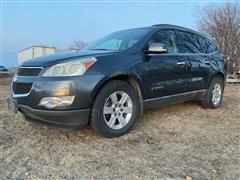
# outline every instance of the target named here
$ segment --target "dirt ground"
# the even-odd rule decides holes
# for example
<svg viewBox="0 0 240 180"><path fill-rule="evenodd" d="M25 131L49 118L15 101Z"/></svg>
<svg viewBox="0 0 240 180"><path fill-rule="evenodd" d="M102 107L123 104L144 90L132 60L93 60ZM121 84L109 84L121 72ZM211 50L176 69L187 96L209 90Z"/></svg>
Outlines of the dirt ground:
<svg viewBox="0 0 240 180"><path fill-rule="evenodd" d="M135 179L164 178L183 179L187 176L197 179L240 179L240 85L228 85L225 90L223 103L220 109L214 110L205 110L195 102L189 102L158 108L145 112L143 116L137 123L133 130L128 134L120 138L108 139L103 138L95 134L89 129L79 131L65 132L43 126L31 124L24 121L20 114L14 115L7 110L6 98L8 95L9 87L8 82L1 81L0 113L1 117L1 122L0 126L1 136L0 142L1 150L1 179L23 178L28 179L89 179L93 178L100 179Z"/></svg>

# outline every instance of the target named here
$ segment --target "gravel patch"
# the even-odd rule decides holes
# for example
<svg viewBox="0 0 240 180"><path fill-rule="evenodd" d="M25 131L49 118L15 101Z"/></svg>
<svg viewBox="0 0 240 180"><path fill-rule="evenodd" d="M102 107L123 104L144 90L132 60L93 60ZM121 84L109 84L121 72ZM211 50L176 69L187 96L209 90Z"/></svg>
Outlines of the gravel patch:
<svg viewBox="0 0 240 180"><path fill-rule="evenodd" d="M240 85L236 85L226 86L223 103L220 109L214 110L208 110L204 109L196 102L189 102L162 107L146 111L130 133L119 138L110 139L106 139L95 134L88 128L82 130L66 132L39 125L35 125L24 121L23 117L19 114L15 115L8 111L6 100L9 90L9 83L5 83L1 80L0 114L1 122L0 127L1 137L0 141L1 153L0 157L1 161L0 169L1 171L1 179L87 179L93 178L100 179L134 179L165 178L183 179L187 176L197 179L240 179Z"/></svg>

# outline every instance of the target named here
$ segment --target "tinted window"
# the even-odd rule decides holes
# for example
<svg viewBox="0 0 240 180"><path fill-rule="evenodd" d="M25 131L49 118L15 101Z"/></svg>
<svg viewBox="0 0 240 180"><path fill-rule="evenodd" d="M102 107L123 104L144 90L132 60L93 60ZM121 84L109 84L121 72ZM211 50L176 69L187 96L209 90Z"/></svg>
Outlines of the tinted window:
<svg viewBox="0 0 240 180"><path fill-rule="evenodd" d="M217 51L218 49L218 48L213 42L208 39L207 38L205 42L206 42L207 49L207 53L211 53Z"/></svg>
<svg viewBox="0 0 240 180"><path fill-rule="evenodd" d="M168 51L168 53L175 53L179 52L178 47L177 49L176 36L174 32L175 31L167 30L163 30L158 32L151 38L151 39L149 43L149 44L154 43L160 43L166 46L166 47Z"/></svg>
<svg viewBox="0 0 240 180"><path fill-rule="evenodd" d="M201 53L207 53L207 49L206 38L203 37L199 35L196 35L197 40L199 48L200 48Z"/></svg>
<svg viewBox="0 0 240 180"><path fill-rule="evenodd" d="M178 43L177 45L179 49L180 53L201 53L202 50L196 37L194 34L180 31L177 32Z"/></svg>

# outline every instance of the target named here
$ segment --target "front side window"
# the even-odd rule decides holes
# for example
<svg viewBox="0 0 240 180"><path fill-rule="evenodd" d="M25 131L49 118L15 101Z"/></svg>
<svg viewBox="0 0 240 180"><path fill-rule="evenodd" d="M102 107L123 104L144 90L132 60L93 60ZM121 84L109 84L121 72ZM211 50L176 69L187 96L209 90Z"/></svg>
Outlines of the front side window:
<svg viewBox="0 0 240 180"><path fill-rule="evenodd" d="M154 35L153 36L150 41L149 44L155 43L159 43L163 45L167 48L167 52L170 53L177 53L179 51L177 47L176 36L174 31L168 30L162 30L158 32Z"/></svg>
<svg viewBox="0 0 240 180"><path fill-rule="evenodd" d="M115 51L119 51L131 48L132 47L148 32L148 28L140 28L142 29L138 29L126 30L117 32L110 34L103 38L91 44L84 49L91 50L100 50Z"/></svg>
<svg viewBox="0 0 240 180"><path fill-rule="evenodd" d="M178 45L180 53L201 53L202 50L201 47L200 47L196 37L194 34L181 31L178 31L177 34L178 42L177 46Z"/></svg>

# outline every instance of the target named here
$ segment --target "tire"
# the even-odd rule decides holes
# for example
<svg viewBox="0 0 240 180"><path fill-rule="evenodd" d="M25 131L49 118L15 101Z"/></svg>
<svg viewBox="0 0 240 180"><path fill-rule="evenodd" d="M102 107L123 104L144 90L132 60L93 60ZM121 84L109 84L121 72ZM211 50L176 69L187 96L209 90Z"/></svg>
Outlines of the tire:
<svg viewBox="0 0 240 180"><path fill-rule="evenodd" d="M209 87L205 95L203 100L201 101L201 105L205 108L212 109L216 109L220 107L222 102L224 89L223 79L221 77L217 76L215 77L214 77L210 83ZM215 101L214 100L214 93L216 89L216 87L220 88L221 91L220 96L218 93L219 99Z"/></svg>
<svg viewBox="0 0 240 180"><path fill-rule="evenodd" d="M118 137L123 135L129 132L133 127L140 113L140 102L138 96L138 94L132 86L126 82L118 80L112 80L105 85L99 92L96 97L92 107L90 125L93 130L99 134L105 137L109 138Z"/></svg>

